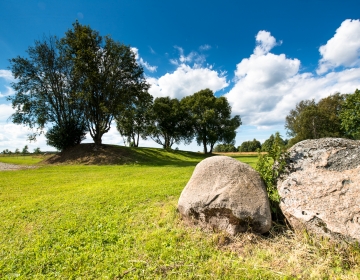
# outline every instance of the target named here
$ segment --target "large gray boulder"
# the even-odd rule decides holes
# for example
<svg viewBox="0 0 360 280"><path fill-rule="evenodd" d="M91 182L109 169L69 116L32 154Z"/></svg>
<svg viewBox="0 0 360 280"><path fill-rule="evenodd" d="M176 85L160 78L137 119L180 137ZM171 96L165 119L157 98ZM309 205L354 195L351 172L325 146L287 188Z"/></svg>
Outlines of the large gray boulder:
<svg viewBox="0 0 360 280"><path fill-rule="evenodd" d="M288 172L278 184L277 187L281 198L280 207L289 222L295 230L307 230L315 234L335 239L345 239L349 241L360 241L360 142L347 139L329 138L306 140L295 145L289 150L290 156Z"/></svg>
<svg viewBox="0 0 360 280"><path fill-rule="evenodd" d="M184 219L193 223L208 227L213 229L226 231L232 235L250 230L259 233L264 233L270 230L271 224L271 216L269 202L264 183L257 172L248 165L226 156L214 156L201 161L196 167L192 176L182 192L178 202L178 209Z"/></svg>

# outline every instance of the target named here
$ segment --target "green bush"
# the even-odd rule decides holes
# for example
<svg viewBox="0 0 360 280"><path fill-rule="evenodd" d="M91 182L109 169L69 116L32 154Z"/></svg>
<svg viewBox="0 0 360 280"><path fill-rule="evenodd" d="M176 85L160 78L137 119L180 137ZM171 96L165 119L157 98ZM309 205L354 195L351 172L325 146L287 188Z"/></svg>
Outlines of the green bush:
<svg viewBox="0 0 360 280"><path fill-rule="evenodd" d="M283 145L280 141L275 138L275 139L267 154L261 154L259 149L258 161L255 169L259 172L266 186L267 191L270 203L270 206L273 220L281 223L284 222L284 217L279 206L280 201L280 197L278 193L276 185L278 180L281 176L285 170L287 161L288 155Z"/></svg>

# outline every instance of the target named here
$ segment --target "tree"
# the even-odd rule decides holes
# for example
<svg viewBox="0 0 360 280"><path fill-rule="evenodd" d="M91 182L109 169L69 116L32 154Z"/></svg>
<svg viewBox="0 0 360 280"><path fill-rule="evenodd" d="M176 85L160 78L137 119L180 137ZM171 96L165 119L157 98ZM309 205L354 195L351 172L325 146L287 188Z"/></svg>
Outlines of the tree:
<svg viewBox="0 0 360 280"><path fill-rule="evenodd" d="M15 154L20 154L20 150L17 148L16 147Z"/></svg>
<svg viewBox="0 0 360 280"><path fill-rule="evenodd" d="M255 138L251 141L247 141L243 142L239 148L238 147L239 152L254 152L261 149L261 143L257 140Z"/></svg>
<svg viewBox="0 0 360 280"><path fill-rule="evenodd" d="M193 133L191 123L187 114L186 110L181 105L178 99L172 99L169 97L161 97L155 99L152 109L151 116L151 120L152 124L149 129L149 134L151 138L158 144L162 145L164 149L171 148L174 143L179 144L182 140L186 144L190 143L193 137Z"/></svg>
<svg viewBox="0 0 360 280"><path fill-rule="evenodd" d="M232 144L220 144L216 146L215 145L214 152L236 152L238 151L234 145Z"/></svg>
<svg viewBox="0 0 360 280"><path fill-rule="evenodd" d="M360 90L356 89L354 93L346 95L344 103L342 105L342 109L340 112L341 128L345 129L345 135L350 138L356 139L360 139Z"/></svg>
<svg viewBox="0 0 360 280"><path fill-rule="evenodd" d="M137 94L147 90L149 87L144 77L142 67L137 64L134 53L131 51L130 47L113 40L108 36L102 37L98 32L93 30L88 26L82 25L76 21L73 25L73 29L67 31L65 36L61 41L62 48L66 51L67 59L74 62L74 67L72 73L78 87L77 98L81 103L82 108L90 134L96 145L102 144L102 136L109 131L112 122L116 116L120 116L126 109L134 104Z"/></svg>
<svg viewBox="0 0 360 280"><path fill-rule="evenodd" d="M146 139L148 135L149 127L151 124L151 109L153 102L153 97L147 92L140 92L137 96L132 105L127 108L124 112L116 117L116 121L117 129L121 135L127 139L127 142L137 148L139 144L139 138Z"/></svg>
<svg viewBox="0 0 360 280"><path fill-rule="evenodd" d="M28 154L29 152L28 147L26 144L22 150L22 154Z"/></svg>
<svg viewBox="0 0 360 280"><path fill-rule="evenodd" d="M85 122L82 111L80 109L80 104L75 95L77 88L72 76L73 68L73 63L65 58L64 52L59 47L59 40L55 37L44 38L42 41L35 41L35 47L29 47L27 51L29 58L23 58L19 56L10 60L12 74L16 80L12 85L16 93L8 99L12 101L12 106L16 111L11 117L13 122L17 124L22 124L36 131L29 136L29 140L35 140L37 135L42 134L46 125L53 126L59 130L68 130L68 124L75 122L77 123L76 129L73 134L59 135L56 137L67 137L61 140L68 144L60 149L80 143L78 135L85 135ZM49 144L52 145L52 140L48 137L52 134L46 134Z"/></svg>
<svg viewBox="0 0 360 280"><path fill-rule="evenodd" d="M282 149L285 147L286 143L286 141L282 139L282 138L279 132L276 132L274 137L273 133L266 141L262 144L262 146L261 150L265 152L270 152L271 150L274 146L278 146Z"/></svg>
<svg viewBox="0 0 360 280"><path fill-rule="evenodd" d="M34 154L40 154L41 152L40 148L38 147L34 149Z"/></svg>
<svg viewBox="0 0 360 280"><path fill-rule="evenodd" d="M214 145L218 142L222 142L226 144L233 144L236 134L236 130L241 124L240 116L237 115L231 118L231 108L226 98L224 97L215 97L213 93L210 89L205 89L186 97L182 99L182 103L186 109L190 117L198 145L203 145L204 153L212 153Z"/></svg>
<svg viewBox="0 0 360 280"><path fill-rule="evenodd" d="M310 139L315 139L325 137L344 137L344 132L341 126L341 122L339 116L344 98L344 96L339 93L327 97L322 99L317 103L313 100L308 100L302 101L297 104L295 109L291 110L289 114L286 118L285 127L289 136L293 137L290 141L290 146L303 140Z"/></svg>

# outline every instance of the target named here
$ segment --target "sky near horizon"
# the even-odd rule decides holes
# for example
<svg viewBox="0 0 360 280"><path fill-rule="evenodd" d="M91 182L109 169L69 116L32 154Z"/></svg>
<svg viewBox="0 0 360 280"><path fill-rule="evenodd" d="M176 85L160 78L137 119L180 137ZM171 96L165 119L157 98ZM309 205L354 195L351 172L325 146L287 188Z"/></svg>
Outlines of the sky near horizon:
<svg viewBox="0 0 360 280"><path fill-rule="evenodd" d="M245 141L255 138L262 142L277 131L287 138L284 126L286 116L301 100L312 99L318 100L336 92L353 93L360 85L360 0L333 1L316 0L268 1L263 0L245 1L215 0L181 1L149 0L96 1L86 0L40 1L18 0L18 1L0 1L0 152L6 149L13 151L28 144L30 151L39 146L44 152L55 149L46 145L46 139L42 136L34 143L27 142L28 128L13 124L9 118L14 111L6 97L16 94L10 85L14 80L9 69L9 59L18 56L26 57L26 50L45 35L63 36L76 20L105 35L109 35L115 40L132 47L138 61L144 68L146 77L151 86L149 92L155 97L168 96L179 99L205 88L213 90L216 96L226 96L232 108L233 114L241 115L242 125L237 131L236 146ZM114 125L111 130L103 136L103 143L125 145ZM203 151L194 141L189 145L173 145L183 150ZM149 139L140 141L140 146L161 147ZM92 142L91 136L87 136L86 142Z"/></svg>

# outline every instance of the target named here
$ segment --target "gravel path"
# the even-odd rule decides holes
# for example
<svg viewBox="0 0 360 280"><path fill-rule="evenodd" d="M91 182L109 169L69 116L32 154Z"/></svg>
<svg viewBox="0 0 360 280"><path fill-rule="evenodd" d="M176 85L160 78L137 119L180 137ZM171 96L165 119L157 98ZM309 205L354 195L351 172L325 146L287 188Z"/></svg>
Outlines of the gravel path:
<svg viewBox="0 0 360 280"><path fill-rule="evenodd" d="M0 162L0 171L12 170L27 169L31 168L35 168L35 166L29 166L21 165L9 164Z"/></svg>

